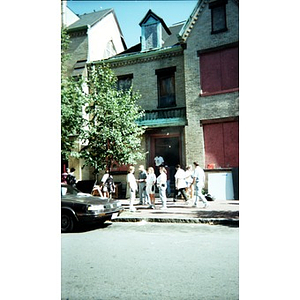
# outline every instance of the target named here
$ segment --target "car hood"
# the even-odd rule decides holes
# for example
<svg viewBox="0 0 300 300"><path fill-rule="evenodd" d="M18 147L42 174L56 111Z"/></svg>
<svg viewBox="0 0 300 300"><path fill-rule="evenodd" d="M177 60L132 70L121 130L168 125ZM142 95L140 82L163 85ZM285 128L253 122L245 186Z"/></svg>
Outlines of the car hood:
<svg viewBox="0 0 300 300"><path fill-rule="evenodd" d="M65 195L61 197L61 200L64 201L80 203L84 204L95 205L103 204L116 202L116 200L110 200L110 202L108 198L102 198L93 196L79 195Z"/></svg>

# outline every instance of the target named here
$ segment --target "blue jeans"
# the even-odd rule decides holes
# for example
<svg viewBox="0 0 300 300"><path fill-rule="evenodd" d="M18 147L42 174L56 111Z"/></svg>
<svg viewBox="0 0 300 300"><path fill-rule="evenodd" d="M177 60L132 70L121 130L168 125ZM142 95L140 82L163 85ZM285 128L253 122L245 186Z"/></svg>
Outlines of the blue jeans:
<svg viewBox="0 0 300 300"><path fill-rule="evenodd" d="M159 188L159 195L160 199L162 202L162 207L164 208L168 207L166 205L167 198L166 197L166 186L162 187L161 185Z"/></svg>
<svg viewBox="0 0 300 300"><path fill-rule="evenodd" d="M142 203L146 202L146 193L145 188L146 184L145 182L141 182L140 184L139 182L139 193L140 203ZM143 200L144 198L144 202Z"/></svg>
<svg viewBox="0 0 300 300"><path fill-rule="evenodd" d="M194 203L196 206L199 198L204 204L207 204L207 201L205 197L202 193L202 188L203 188L202 184L197 184L196 182L195 189L195 201Z"/></svg>

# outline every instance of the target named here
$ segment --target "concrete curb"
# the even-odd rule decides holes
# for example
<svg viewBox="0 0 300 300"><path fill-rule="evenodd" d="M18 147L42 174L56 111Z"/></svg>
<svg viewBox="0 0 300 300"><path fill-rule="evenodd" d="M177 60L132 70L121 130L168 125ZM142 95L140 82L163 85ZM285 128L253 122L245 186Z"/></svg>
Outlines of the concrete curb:
<svg viewBox="0 0 300 300"><path fill-rule="evenodd" d="M235 227L239 227L239 201L217 200L209 203L209 207L205 209L201 208L196 208L181 201L174 203L172 199L168 199L168 210L161 210L161 204L158 200L156 203L157 208L154 210L150 209L145 205L139 205L135 203L136 212L129 212L129 201L124 199L125 200L121 200L124 211L122 214L112 221L115 222L139 222L143 221L147 222L168 223L191 223L198 224L221 225Z"/></svg>
<svg viewBox="0 0 300 300"><path fill-rule="evenodd" d="M235 227L239 227L239 221L238 219L216 218L167 218L160 218L138 217L140 218L134 217L119 217L115 219L114 218L113 222L139 222L144 221L148 222L167 223L196 223L200 224L217 225L221 225Z"/></svg>

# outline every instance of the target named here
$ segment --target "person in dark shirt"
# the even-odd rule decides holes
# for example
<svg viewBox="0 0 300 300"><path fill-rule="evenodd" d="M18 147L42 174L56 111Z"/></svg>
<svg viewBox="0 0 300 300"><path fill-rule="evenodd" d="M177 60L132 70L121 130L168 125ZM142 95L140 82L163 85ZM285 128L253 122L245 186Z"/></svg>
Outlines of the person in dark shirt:
<svg viewBox="0 0 300 300"><path fill-rule="evenodd" d="M139 204L141 205L146 204L146 182L147 174L145 170L143 165L140 165L139 168L139 173L137 183L138 181L139 195L140 200Z"/></svg>

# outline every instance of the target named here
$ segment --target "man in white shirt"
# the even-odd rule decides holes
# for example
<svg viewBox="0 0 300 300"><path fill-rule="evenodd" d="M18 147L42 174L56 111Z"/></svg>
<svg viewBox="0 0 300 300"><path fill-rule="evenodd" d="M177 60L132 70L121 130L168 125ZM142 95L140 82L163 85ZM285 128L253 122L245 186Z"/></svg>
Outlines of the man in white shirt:
<svg viewBox="0 0 300 300"><path fill-rule="evenodd" d="M208 205L207 201L205 197L202 193L202 188L204 187L205 183L205 175L204 171L199 165L197 162L194 162L195 168L194 172L192 176L193 180L193 184L195 184L195 199L194 206L196 206L197 208L198 202L198 198L204 203L204 207L205 209Z"/></svg>
<svg viewBox="0 0 300 300"><path fill-rule="evenodd" d="M189 200L188 199L186 194L185 189L187 187L186 182L186 177L187 177L186 173L182 168L181 170L181 166L178 164L176 167L177 173L176 171L175 178L175 186L179 193L184 196L185 201ZM175 196L173 201L176 202L176 196Z"/></svg>
<svg viewBox="0 0 300 300"><path fill-rule="evenodd" d="M127 178L127 185L129 189L130 193L130 204L129 208L130 212L132 212L136 211L136 209L133 205L135 200L135 196L137 188L137 185L136 180L134 174L135 168L132 166L130 166L128 171Z"/></svg>
<svg viewBox="0 0 300 300"><path fill-rule="evenodd" d="M162 205L161 209L167 209L167 200L166 196L167 180L167 172L165 168L164 167L160 167L159 170L160 174L157 178L157 186L159 189L159 193L160 199L162 203Z"/></svg>

